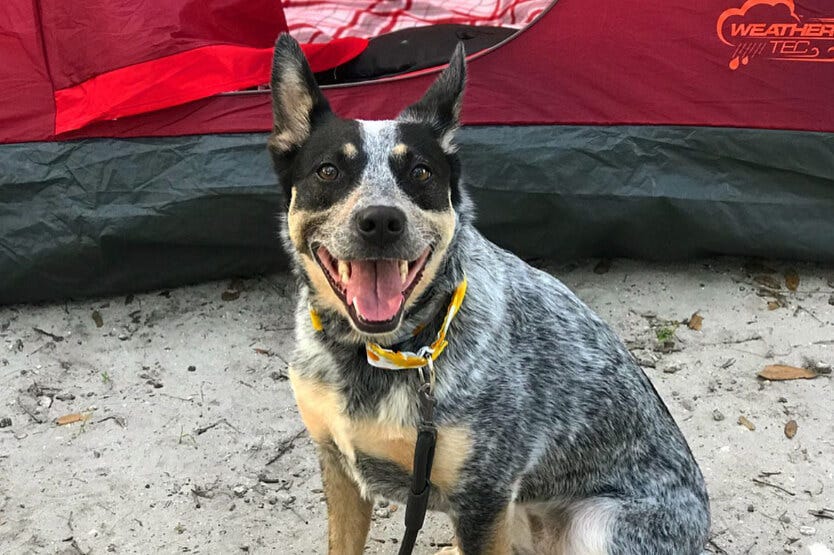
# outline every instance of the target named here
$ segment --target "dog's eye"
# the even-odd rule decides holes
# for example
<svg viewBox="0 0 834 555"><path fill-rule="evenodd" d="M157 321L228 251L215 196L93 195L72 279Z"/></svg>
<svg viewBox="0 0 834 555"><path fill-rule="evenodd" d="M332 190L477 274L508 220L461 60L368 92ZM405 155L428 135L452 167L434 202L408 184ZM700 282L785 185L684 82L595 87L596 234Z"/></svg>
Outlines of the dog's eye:
<svg viewBox="0 0 834 555"><path fill-rule="evenodd" d="M339 175L339 171L333 164L325 163L318 167L316 171L316 176L323 181L334 181Z"/></svg>
<svg viewBox="0 0 834 555"><path fill-rule="evenodd" d="M411 174L412 178L417 181L422 183L428 181L432 174L428 167L424 165L417 165L412 169Z"/></svg>

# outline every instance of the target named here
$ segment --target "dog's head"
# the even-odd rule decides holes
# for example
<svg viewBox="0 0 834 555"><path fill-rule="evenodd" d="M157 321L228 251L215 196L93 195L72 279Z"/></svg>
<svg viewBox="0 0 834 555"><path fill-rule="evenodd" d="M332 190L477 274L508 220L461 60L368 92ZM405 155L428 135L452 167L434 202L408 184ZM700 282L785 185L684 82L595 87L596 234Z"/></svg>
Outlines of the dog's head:
<svg viewBox="0 0 834 555"><path fill-rule="evenodd" d="M404 314L433 280L451 243L458 220L456 209L463 202L453 136L457 128L465 79L465 55L459 46L447 67L419 102L405 109L396 120L380 121L345 120L335 115L318 87L299 45L285 33L276 42L271 81L274 124L268 145L287 200L285 238L317 304L341 314L361 334L388 334L398 330Z"/></svg>

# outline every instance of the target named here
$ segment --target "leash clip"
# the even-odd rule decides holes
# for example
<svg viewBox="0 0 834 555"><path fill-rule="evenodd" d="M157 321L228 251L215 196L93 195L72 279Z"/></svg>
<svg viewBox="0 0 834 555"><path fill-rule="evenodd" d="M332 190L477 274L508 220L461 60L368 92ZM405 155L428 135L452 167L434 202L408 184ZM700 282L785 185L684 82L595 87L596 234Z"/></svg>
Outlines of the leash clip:
<svg viewBox="0 0 834 555"><path fill-rule="evenodd" d="M433 420L436 401L431 389L431 383L423 383L418 390L418 396L420 416L421 421L420 424L421 428L433 428L434 424Z"/></svg>
<svg viewBox="0 0 834 555"><path fill-rule="evenodd" d="M435 386L435 370L433 364L433 359L434 353L432 348L428 346L424 346L417 353L419 357L423 358L426 362L425 366L418 367L418 372L421 382L421 384L429 386L429 393L433 394ZM428 369L428 377L425 372L426 368Z"/></svg>
<svg viewBox="0 0 834 555"><path fill-rule="evenodd" d="M434 396L435 378L435 372L430 348L424 347L419 353L425 358L427 363L425 366L418 368L421 384L417 391L421 421L421 428L434 428L433 420L436 401ZM428 369L428 376L426 376L425 369Z"/></svg>

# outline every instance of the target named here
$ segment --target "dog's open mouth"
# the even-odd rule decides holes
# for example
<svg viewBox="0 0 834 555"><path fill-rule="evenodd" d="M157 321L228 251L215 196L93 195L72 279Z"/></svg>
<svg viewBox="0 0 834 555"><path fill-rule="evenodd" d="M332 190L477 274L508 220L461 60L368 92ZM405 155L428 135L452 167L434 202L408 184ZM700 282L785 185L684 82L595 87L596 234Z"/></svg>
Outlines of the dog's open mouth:
<svg viewBox="0 0 834 555"><path fill-rule="evenodd" d="M391 259L341 260L333 256L324 246L314 245L311 249L317 262L322 268L333 290L345 305L351 318L358 329L368 333L384 333L394 330L399 324L406 301L420 280L431 253L431 248L427 248L417 259L411 261Z"/></svg>

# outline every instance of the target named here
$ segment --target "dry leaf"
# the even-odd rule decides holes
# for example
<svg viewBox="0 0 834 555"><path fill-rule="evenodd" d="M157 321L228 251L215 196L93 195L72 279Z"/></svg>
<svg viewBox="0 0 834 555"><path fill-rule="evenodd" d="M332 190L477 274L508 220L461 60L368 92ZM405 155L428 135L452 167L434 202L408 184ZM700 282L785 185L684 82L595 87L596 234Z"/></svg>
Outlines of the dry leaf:
<svg viewBox="0 0 834 555"><path fill-rule="evenodd" d="M808 369L783 365L769 365L758 373L758 377L766 380L777 381L801 379L812 379L817 377L817 373Z"/></svg>
<svg viewBox="0 0 834 555"><path fill-rule="evenodd" d="M753 279L758 283L770 289L777 290L781 289L781 285L779 281L775 277L768 275L757 275Z"/></svg>
<svg viewBox="0 0 834 555"><path fill-rule="evenodd" d="M703 321L703 317L696 312L690 318L688 322L688 327L693 330L697 331L701 331Z"/></svg>
<svg viewBox="0 0 834 555"><path fill-rule="evenodd" d="M768 310L775 310L779 308L780 308L781 304L777 301L773 300L767 302L767 306Z"/></svg>
<svg viewBox="0 0 834 555"><path fill-rule="evenodd" d="M95 309L92 313L92 318L97 328L101 328L103 325L103 319L99 311Z"/></svg>
<svg viewBox="0 0 834 555"><path fill-rule="evenodd" d="M798 425L795 420L789 420L784 427L784 431L785 435L788 439L792 439L797 433Z"/></svg>
<svg viewBox="0 0 834 555"><path fill-rule="evenodd" d="M795 269L790 269L785 272L785 283L787 287L791 291L796 291L800 283L800 277Z"/></svg>
<svg viewBox="0 0 834 555"><path fill-rule="evenodd" d="M751 431L755 431L756 427L751 421L744 416L743 415L738 417L738 424L739 424L745 427L749 430Z"/></svg>
<svg viewBox="0 0 834 555"><path fill-rule="evenodd" d="M78 422L86 421L90 417L90 413L72 413L60 417L56 419L56 424L60 426L66 425Z"/></svg>

